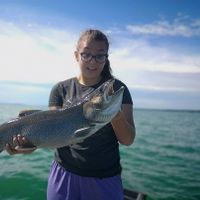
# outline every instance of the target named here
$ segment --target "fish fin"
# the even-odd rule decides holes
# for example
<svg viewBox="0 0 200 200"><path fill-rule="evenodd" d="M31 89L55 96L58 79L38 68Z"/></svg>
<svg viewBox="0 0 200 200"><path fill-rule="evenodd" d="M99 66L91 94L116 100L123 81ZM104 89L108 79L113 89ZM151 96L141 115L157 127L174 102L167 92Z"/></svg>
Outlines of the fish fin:
<svg viewBox="0 0 200 200"><path fill-rule="evenodd" d="M92 132L90 131L91 129L91 127L86 127L79 129L74 132L74 137L72 137L72 138L68 144L73 151L73 149L80 150L84 150L89 148L87 147L83 147L80 145L84 140L85 139L90 136Z"/></svg>
<svg viewBox="0 0 200 200"><path fill-rule="evenodd" d="M23 110L19 112L18 117L22 117L36 113L41 111L43 110Z"/></svg>
<svg viewBox="0 0 200 200"><path fill-rule="evenodd" d="M83 147L77 143L81 143L83 141L76 141L76 143L72 143L69 145L72 149L83 150L88 149L88 147Z"/></svg>
<svg viewBox="0 0 200 200"><path fill-rule="evenodd" d="M74 132L75 135L79 137L83 137L88 135L91 129L91 127L85 127L80 129L79 129Z"/></svg>
<svg viewBox="0 0 200 200"><path fill-rule="evenodd" d="M87 160L83 157L72 148L70 149L73 157L76 158L77 158L85 162Z"/></svg>

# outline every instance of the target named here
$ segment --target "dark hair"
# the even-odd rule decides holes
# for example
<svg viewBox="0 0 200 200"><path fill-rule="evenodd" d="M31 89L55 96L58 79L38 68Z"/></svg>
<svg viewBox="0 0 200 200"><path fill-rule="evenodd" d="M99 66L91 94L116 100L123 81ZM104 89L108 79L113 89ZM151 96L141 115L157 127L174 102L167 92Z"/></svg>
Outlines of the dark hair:
<svg viewBox="0 0 200 200"><path fill-rule="evenodd" d="M81 41L85 39L86 36L87 38L88 39L97 41L101 41L105 42L105 43L107 47L107 52L109 49L109 43L107 37L104 33L99 30L93 29L89 29L85 31L81 34L81 35L78 41L77 46L77 50L79 46L81 42ZM112 68L111 70L109 59L107 59L103 69L101 73L102 77L106 79L112 78L113 77L112 74Z"/></svg>

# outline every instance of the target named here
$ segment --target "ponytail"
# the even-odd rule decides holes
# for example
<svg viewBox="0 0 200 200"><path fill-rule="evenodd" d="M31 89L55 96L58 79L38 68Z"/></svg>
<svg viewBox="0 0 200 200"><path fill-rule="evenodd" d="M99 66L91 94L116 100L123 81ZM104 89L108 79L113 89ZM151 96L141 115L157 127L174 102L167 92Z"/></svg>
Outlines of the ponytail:
<svg viewBox="0 0 200 200"><path fill-rule="evenodd" d="M112 70L110 66L110 61L107 59L103 69L101 73L101 74L104 79L108 79L113 78L112 71Z"/></svg>

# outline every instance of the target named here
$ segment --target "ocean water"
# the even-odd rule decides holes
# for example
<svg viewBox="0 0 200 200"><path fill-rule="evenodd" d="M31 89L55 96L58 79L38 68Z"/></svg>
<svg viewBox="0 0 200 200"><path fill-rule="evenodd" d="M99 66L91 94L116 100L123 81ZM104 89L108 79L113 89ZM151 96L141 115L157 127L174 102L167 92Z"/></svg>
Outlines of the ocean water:
<svg viewBox="0 0 200 200"><path fill-rule="evenodd" d="M146 193L149 200L200 200L200 112L195 111L179 111L155 110L135 109L134 113L134 117L137 130L137 135L134 143L131 147L120 146L121 160L123 169L122 174L124 187L140 191ZM46 200L46 195L47 179L50 165L53 158L53 151L49 149L38 149L33 154L27 155L21 155L9 156L5 151L0 154L0 200ZM0 104L0 123L15 117L20 110L30 108L34 108L38 109L38 107L21 105L10 105Z"/></svg>

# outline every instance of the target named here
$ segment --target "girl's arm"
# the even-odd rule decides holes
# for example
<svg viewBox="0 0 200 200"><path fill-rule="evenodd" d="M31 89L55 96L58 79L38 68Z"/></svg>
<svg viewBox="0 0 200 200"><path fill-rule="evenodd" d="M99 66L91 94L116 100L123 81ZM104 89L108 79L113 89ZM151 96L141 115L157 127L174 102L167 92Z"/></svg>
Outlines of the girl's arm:
<svg viewBox="0 0 200 200"><path fill-rule="evenodd" d="M111 122L117 138L120 143L124 145L128 146L132 144L135 138L136 133L134 121L133 116L133 106L130 104L122 104L122 110L115 116Z"/></svg>

